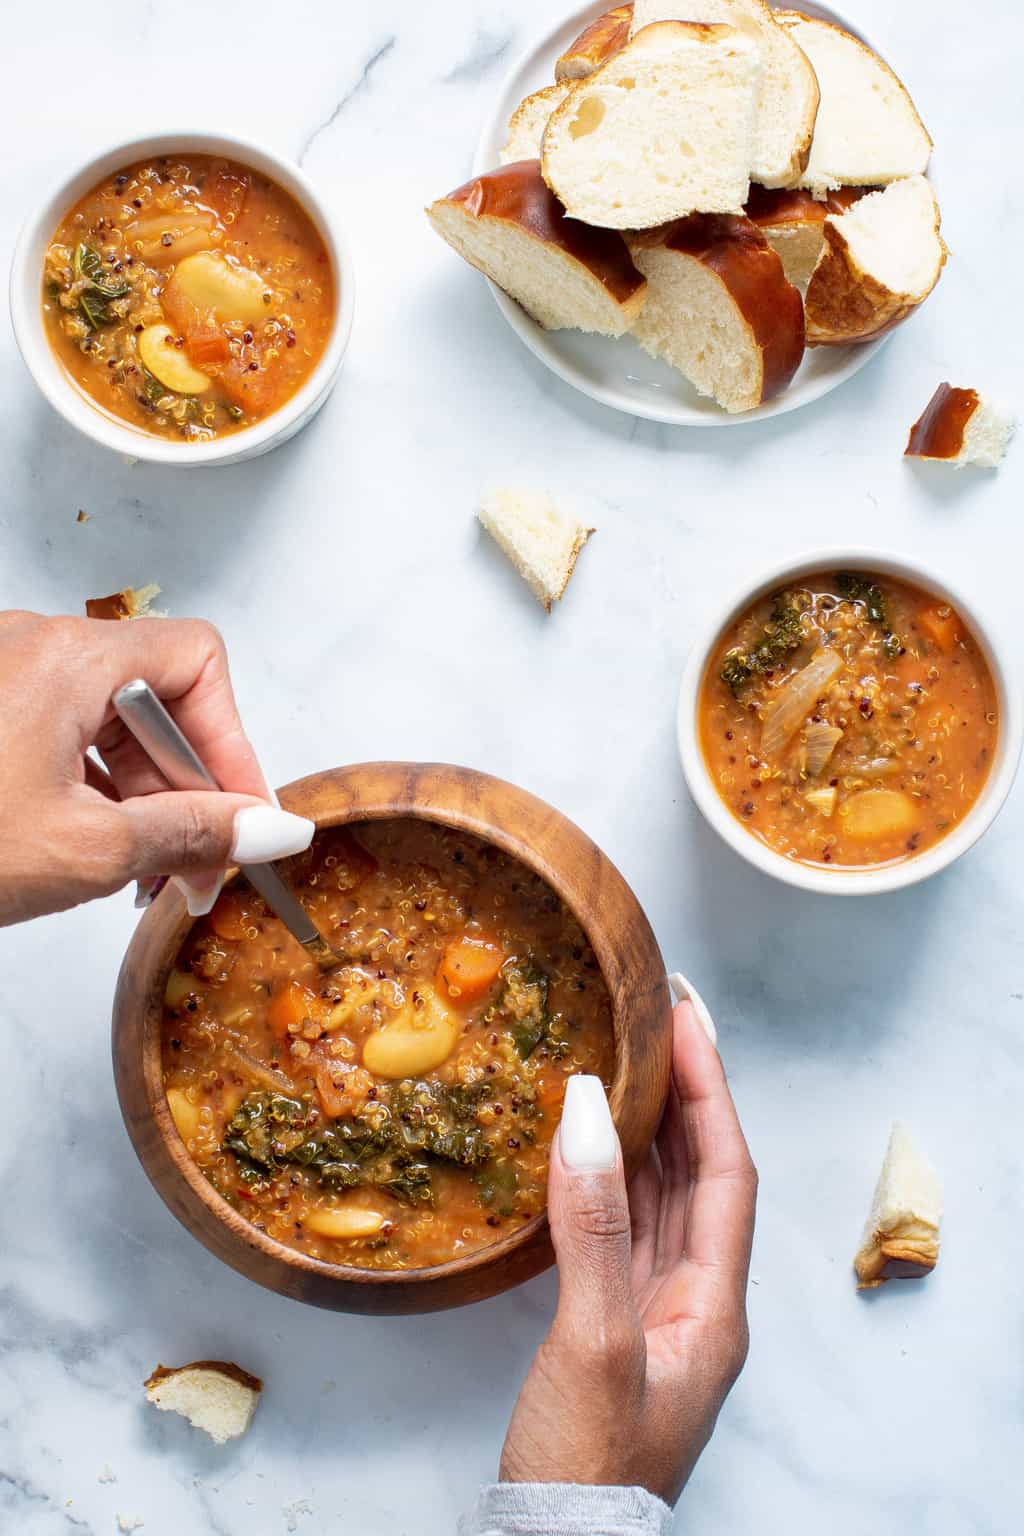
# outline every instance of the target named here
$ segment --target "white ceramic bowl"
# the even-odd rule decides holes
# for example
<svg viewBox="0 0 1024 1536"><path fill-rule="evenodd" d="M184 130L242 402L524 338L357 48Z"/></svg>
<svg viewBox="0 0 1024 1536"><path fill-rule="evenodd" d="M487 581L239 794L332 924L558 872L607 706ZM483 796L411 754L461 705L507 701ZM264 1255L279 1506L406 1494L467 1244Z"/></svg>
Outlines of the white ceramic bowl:
<svg viewBox="0 0 1024 1536"><path fill-rule="evenodd" d="M714 611L695 639L683 675L679 699L677 728L680 757L688 788L706 820L737 853L761 871L807 891L826 894L855 895L889 892L917 883L949 866L972 846L993 822L1011 790L1021 753L1022 723L1021 688L1012 659L1016 653L980 618L973 604L941 577L917 561L871 549L844 547L815 551L777 565ZM978 799L958 827L930 849L899 864L864 870L825 869L791 860L767 847L741 825L722 801L705 764L698 733L698 698L708 661L725 628L761 597L820 570L863 570L907 581L953 606L980 647L996 686L999 726L995 758Z"/></svg>
<svg viewBox="0 0 1024 1536"><path fill-rule="evenodd" d="M781 395L743 414L729 414L694 388L665 362L652 358L630 337L617 339L570 330L546 331L493 283L489 284L497 306L514 333L549 370L582 393L614 409L641 418L676 426L731 427L782 415L813 402L854 376L890 339L892 333L858 346L809 348L793 380ZM585 26L609 8L610 0L589 0L573 9L567 0L565 19L550 24L514 65L491 98L491 107L479 138L473 164L474 176L496 168L507 136L509 117L524 96L553 81L555 61ZM812 0L804 0L799 9L862 36L838 10ZM897 75L901 73L900 61L893 61Z"/></svg>
<svg viewBox="0 0 1024 1536"><path fill-rule="evenodd" d="M349 341L354 309L354 270L348 241L332 210L296 166L267 149L241 139L218 134L164 133L126 142L92 156L50 192L27 220L14 251L10 283L10 305L14 333L23 358L38 388L58 413L88 438L129 459L189 468L234 463L262 454L286 441L304 426L322 406L336 380ZM327 249L333 268L336 291L334 325L326 350L309 378L287 403L263 421L225 437L195 444L162 439L122 422L91 402L72 380L52 350L44 329L42 309L43 266L46 249L62 217L95 183L124 166L159 154L221 154L268 176L290 193L310 216Z"/></svg>

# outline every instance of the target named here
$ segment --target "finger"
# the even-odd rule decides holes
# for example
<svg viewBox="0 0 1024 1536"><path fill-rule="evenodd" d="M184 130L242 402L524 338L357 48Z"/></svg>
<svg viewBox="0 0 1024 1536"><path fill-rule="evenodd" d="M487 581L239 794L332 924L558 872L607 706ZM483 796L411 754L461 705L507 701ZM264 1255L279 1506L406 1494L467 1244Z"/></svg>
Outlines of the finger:
<svg viewBox="0 0 1024 1536"><path fill-rule="evenodd" d="M116 787L110 776L99 763L95 762L91 757L87 756L84 760L84 777L86 785L110 800L116 802L119 797Z"/></svg>
<svg viewBox="0 0 1024 1536"><path fill-rule="evenodd" d="M123 882L162 874L188 876L198 872L221 871L231 862L256 863L282 858L304 851L312 840L316 824L253 799L217 792L192 792L176 791L136 797L111 808L119 819Z"/></svg>
<svg viewBox="0 0 1024 1536"><path fill-rule="evenodd" d="M238 716L223 641L214 627L199 620L146 619L115 625L99 620L58 620L64 637L64 650L74 652L78 665L79 714L88 738L84 746L95 742L105 759L122 747L125 732L109 706L111 697L121 686L139 676L145 679L167 707L220 786L232 792L270 798L267 784Z"/></svg>
<svg viewBox="0 0 1024 1536"><path fill-rule="evenodd" d="M656 1268L661 1273L668 1272L683 1255L690 1184L689 1162L681 1106L674 1082L670 1088L662 1118L656 1137L656 1145L662 1169L662 1189L659 1207L656 1252Z"/></svg>
<svg viewBox="0 0 1024 1536"><path fill-rule="evenodd" d="M640 1329L630 1289L630 1220L620 1148L603 1087L598 1077L575 1075L568 1079L561 1122L552 1155L549 1179L549 1220L559 1268L558 1323L589 1351L615 1350Z"/></svg>
<svg viewBox="0 0 1024 1536"><path fill-rule="evenodd" d="M631 1221L631 1281L634 1295L638 1295L648 1283L654 1271L657 1245L658 1219L662 1185L661 1169L656 1150L652 1147L647 1159L628 1187L628 1199Z"/></svg>
<svg viewBox="0 0 1024 1536"><path fill-rule="evenodd" d="M169 787L166 779L136 740L118 720L100 733L101 746L97 747L112 781L123 799L165 791Z"/></svg>
<svg viewBox="0 0 1024 1536"><path fill-rule="evenodd" d="M673 1083L679 1106L690 1180L684 1238L686 1261L710 1269L740 1300L745 1295L754 1224L757 1177L725 1077L719 1054L701 1025L691 1003L679 1003L674 1011Z"/></svg>

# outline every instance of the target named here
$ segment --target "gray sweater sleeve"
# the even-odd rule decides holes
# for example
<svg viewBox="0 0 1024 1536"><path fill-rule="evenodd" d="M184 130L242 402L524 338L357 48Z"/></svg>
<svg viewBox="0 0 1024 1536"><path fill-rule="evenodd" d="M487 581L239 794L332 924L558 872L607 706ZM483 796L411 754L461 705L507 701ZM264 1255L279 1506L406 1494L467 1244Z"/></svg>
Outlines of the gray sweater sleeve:
<svg viewBox="0 0 1024 1536"><path fill-rule="evenodd" d="M568 1484L522 1484L500 1483L483 1488L474 1512L460 1520L459 1536L669 1536L673 1513L661 1500L640 1487L596 1486Z"/></svg>

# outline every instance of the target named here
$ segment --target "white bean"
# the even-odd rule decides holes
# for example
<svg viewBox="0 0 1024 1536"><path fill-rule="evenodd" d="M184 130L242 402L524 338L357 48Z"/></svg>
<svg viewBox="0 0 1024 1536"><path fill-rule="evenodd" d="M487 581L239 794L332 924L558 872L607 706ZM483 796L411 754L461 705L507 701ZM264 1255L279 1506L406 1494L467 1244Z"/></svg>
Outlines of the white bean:
<svg viewBox="0 0 1024 1536"><path fill-rule="evenodd" d="M229 261L225 256L208 252L201 252L182 259L175 268L173 281L177 289L201 310L212 310L219 322L253 323L266 316L270 310L263 297L268 291L265 281L254 271Z"/></svg>
<svg viewBox="0 0 1024 1536"><path fill-rule="evenodd" d="M183 395L198 395L209 389L211 384L210 378L192 366L183 350L174 345L174 334L166 324L156 324L147 327L138 338L138 351L144 366L159 382L172 392Z"/></svg>
<svg viewBox="0 0 1024 1536"><path fill-rule="evenodd" d="M303 1218L303 1227L317 1235L335 1239L363 1238L373 1235L383 1227L385 1219L381 1213L360 1207L336 1207L314 1210Z"/></svg>
<svg viewBox="0 0 1024 1536"><path fill-rule="evenodd" d="M363 1046L363 1065L375 1076L387 1079L398 1079L418 1076L439 1066L451 1053L455 1046L459 1030L459 1019L447 1008L432 989L420 988L421 1007L410 1001L392 1020L370 1035Z"/></svg>

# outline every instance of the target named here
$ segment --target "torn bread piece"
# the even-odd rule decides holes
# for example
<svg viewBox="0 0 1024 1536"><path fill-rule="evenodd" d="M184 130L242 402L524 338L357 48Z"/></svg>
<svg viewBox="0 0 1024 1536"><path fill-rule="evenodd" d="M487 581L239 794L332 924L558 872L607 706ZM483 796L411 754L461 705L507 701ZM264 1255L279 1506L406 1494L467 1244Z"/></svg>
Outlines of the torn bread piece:
<svg viewBox="0 0 1024 1536"><path fill-rule="evenodd" d="M571 82L588 77L594 70L619 51L629 40L631 22L634 8L632 3L614 7L589 24L557 60L555 68L556 82Z"/></svg>
<svg viewBox="0 0 1024 1536"><path fill-rule="evenodd" d="M785 27L809 59L818 80L820 96L809 158L798 183L819 194L844 185L883 185L926 170L933 144L903 83L881 59L859 39L835 25L791 10L775 12L776 22Z"/></svg>
<svg viewBox="0 0 1024 1536"><path fill-rule="evenodd" d="M922 415L911 429L904 456L946 463L958 469L971 464L984 468L996 468L1004 457L1016 427L1015 419L972 388L956 388L945 382L939 385Z"/></svg>
<svg viewBox="0 0 1024 1536"><path fill-rule="evenodd" d="M540 89L523 99L510 118L508 128L508 139L499 156L502 165L529 159L539 159L543 137L550 116L566 97L570 88L568 84L558 84Z"/></svg>
<svg viewBox="0 0 1024 1536"><path fill-rule="evenodd" d="M646 229L694 211L739 212L747 198L754 139L756 93L761 72L757 46L735 28L672 21L647 27L593 74L578 84L550 117L544 137L541 162L544 179L573 219L609 229Z"/></svg>
<svg viewBox="0 0 1024 1536"><path fill-rule="evenodd" d="M711 396L730 414L751 410L784 391L802 361L804 349L803 309L799 291L786 280L781 260L754 224L743 216L695 215L658 230L632 236L630 244L635 262L648 279L648 299L633 328L633 335L651 355L665 359L691 382L700 394Z"/></svg>
<svg viewBox="0 0 1024 1536"><path fill-rule="evenodd" d="M240 1436L249 1428L262 1391L263 1381L230 1362L201 1360L176 1368L158 1365L144 1385L147 1400L159 1409L178 1413L188 1419L192 1426L205 1431L218 1445Z"/></svg>
<svg viewBox="0 0 1024 1536"><path fill-rule="evenodd" d="M845 214L827 216L824 227L825 245L806 290L805 310L808 345L841 345L868 341L887 332L907 318L935 288L948 253L940 234L940 213L931 186L923 174L903 179L859 199Z"/></svg>
<svg viewBox="0 0 1024 1536"><path fill-rule="evenodd" d="M538 160L525 160L479 176L429 207L426 214L436 232L472 265L512 296L545 329L571 328L617 337L628 330L644 302L646 282L634 265L624 240L614 231L590 228L569 217L543 179Z"/></svg>
<svg viewBox="0 0 1024 1536"><path fill-rule="evenodd" d="M919 1152L904 1123L894 1123L861 1244L853 1263L861 1290L876 1287L893 1278L920 1278L934 1268L939 1257L940 1227L943 1211L941 1181Z"/></svg>
<svg viewBox="0 0 1024 1536"><path fill-rule="evenodd" d="M756 225L779 256L788 281L803 289L808 282L825 245L824 224L829 213L841 214L870 189L849 187L829 193L824 201L816 199L805 189L770 189L753 183L745 209L746 216Z"/></svg>
<svg viewBox="0 0 1024 1536"><path fill-rule="evenodd" d="M763 0L636 0L632 24L633 36L649 25L665 20L728 24L749 36L760 52L761 70L758 88L751 177L766 187L790 187L801 177L809 158L820 93L815 72L794 35L776 23L772 10Z"/></svg>
<svg viewBox="0 0 1024 1536"><path fill-rule="evenodd" d="M105 597L86 600L86 615L93 619L126 621L147 617L161 617L153 611L152 606L161 591L159 585L151 583L137 589L127 588Z"/></svg>
<svg viewBox="0 0 1024 1536"><path fill-rule="evenodd" d="M543 493L512 488L499 488L483 497L477 515L481 523L529 585L548 613L564 594L581 550L594 530L559 509L552 499Z"/></svg>

